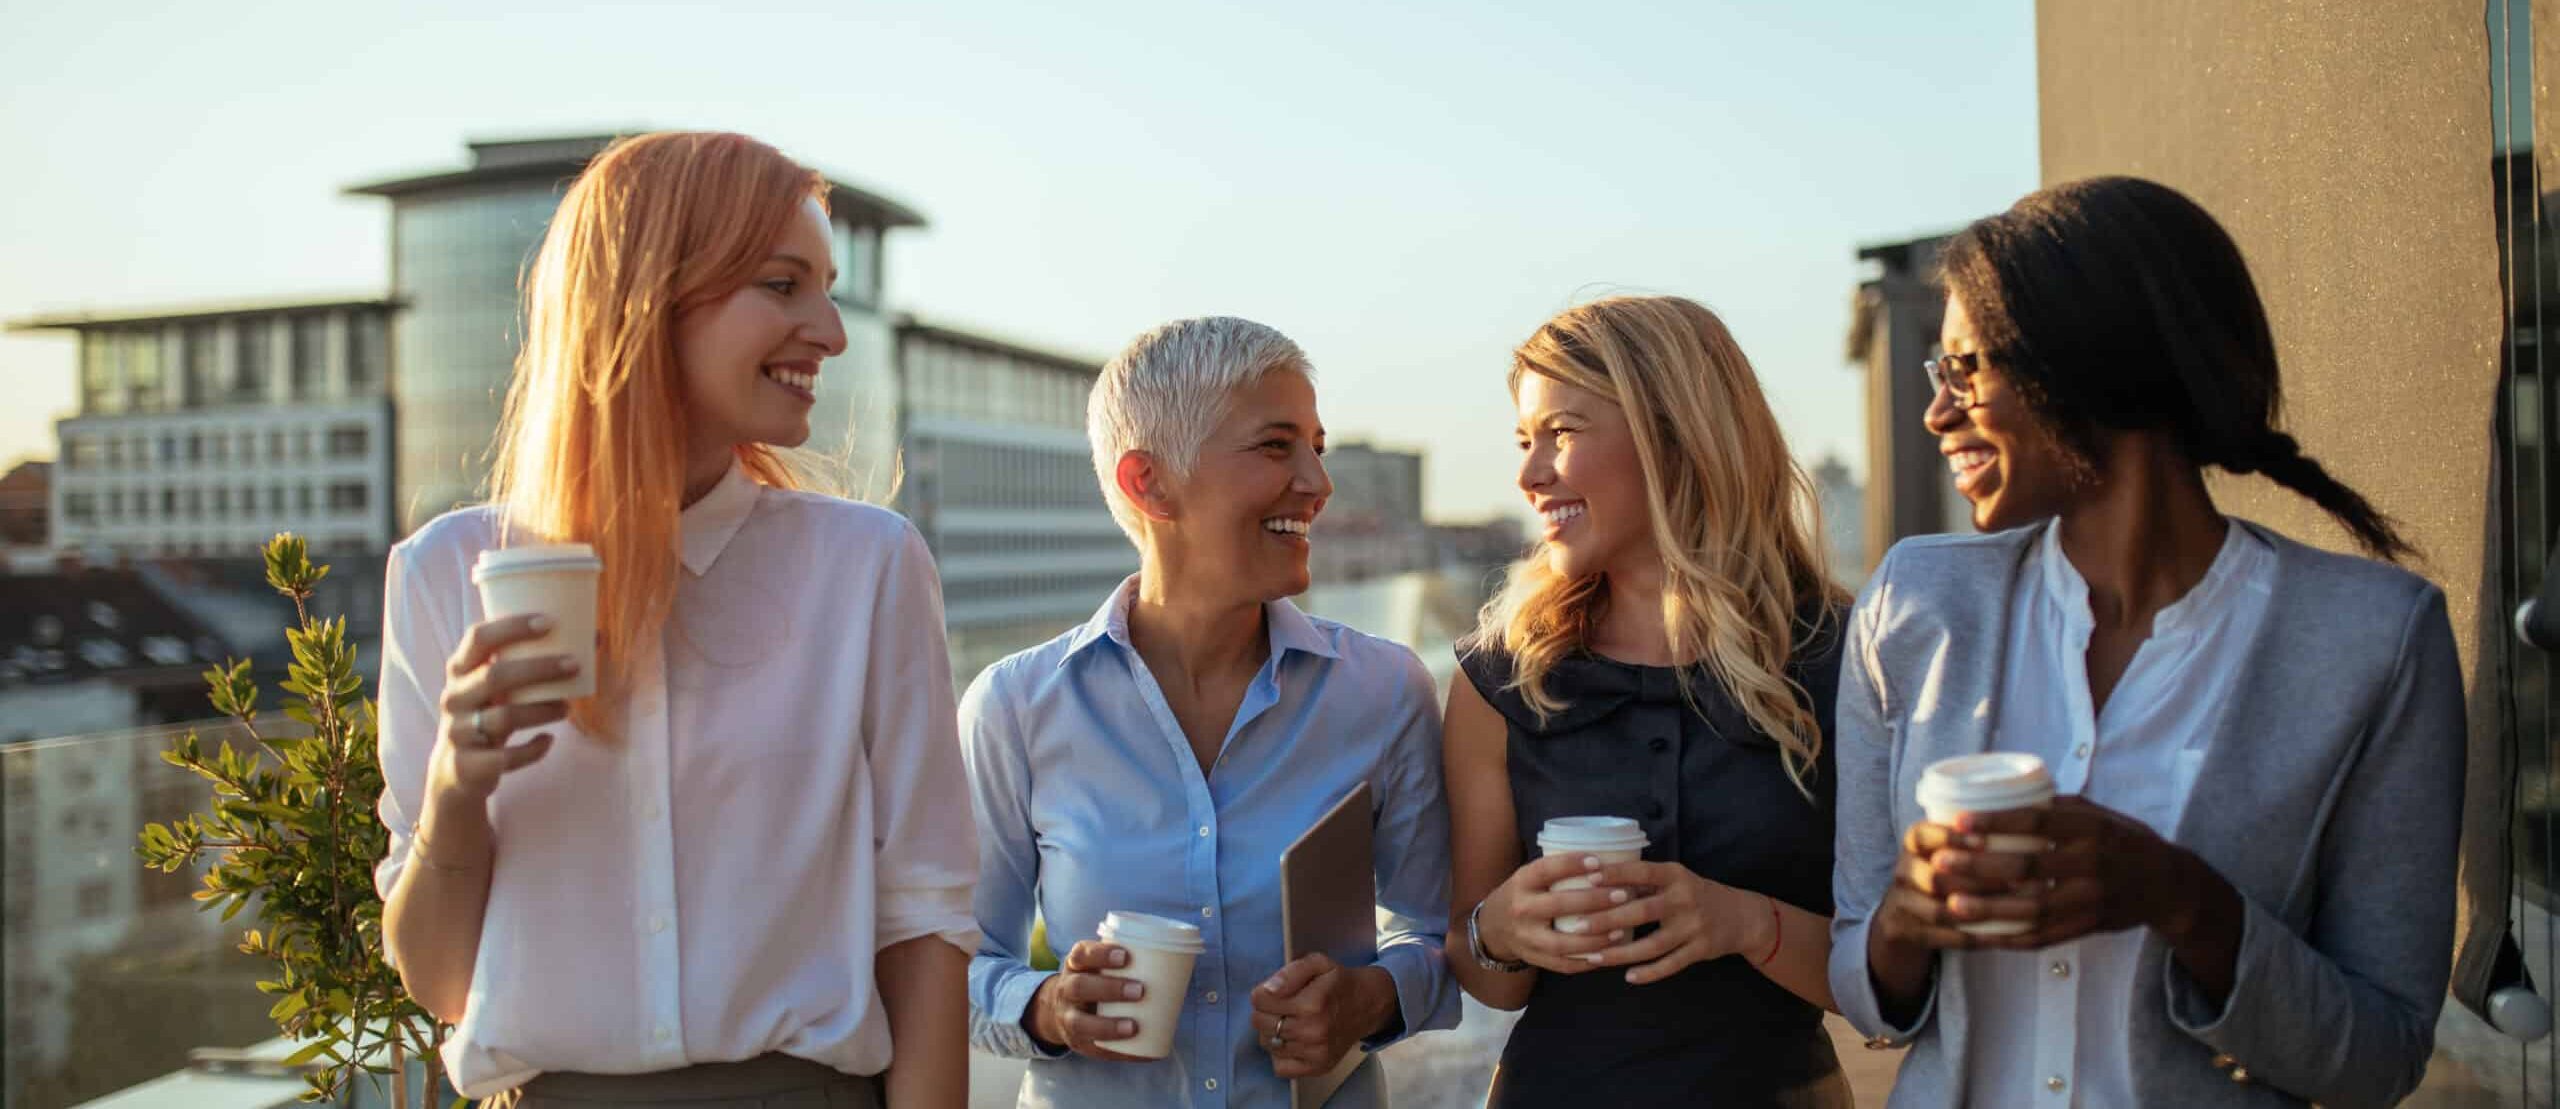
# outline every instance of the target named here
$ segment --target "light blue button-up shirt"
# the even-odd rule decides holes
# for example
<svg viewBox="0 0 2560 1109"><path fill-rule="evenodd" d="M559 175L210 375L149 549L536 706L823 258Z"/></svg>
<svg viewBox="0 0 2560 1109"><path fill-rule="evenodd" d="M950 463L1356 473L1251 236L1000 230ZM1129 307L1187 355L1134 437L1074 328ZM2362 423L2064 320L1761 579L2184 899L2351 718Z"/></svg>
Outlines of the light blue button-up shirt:
<svg viewBox="0 0 2560 1109"><path fill-rule="evenodd" d="M1450 861L1434 683L1407 648L1302 613L1284 599L1266 605L1270 655L1247 690L1217 758L1204 774L1155 679L1131 645L1127 617L1137 578L1131 577L1083 627L1003 660L980 675L961 701L961 728L977 809L982 867L974 905L985 937L969 972L974 1047L1030 1060L1021 1106L1288 1107L1288 1091L1252 1027L1251 991L1284 965L1279 855L1360 781L1374 791L1379 963L1395 979L1401 1022L1369 1047L1458 1022L1458 992L1442 961ZM1113 1062L1046 1052L1021 1028L1022 1013L1049 974L1027 963L1035 910L1058 953L1095 936L1105 913L1129 909L1197 923L1207 949L1196 964L1170 1055L1153 1063ZM1384 1082L1373 1060L1331 1102L1342 1109L1384 1105Z"/></svg>

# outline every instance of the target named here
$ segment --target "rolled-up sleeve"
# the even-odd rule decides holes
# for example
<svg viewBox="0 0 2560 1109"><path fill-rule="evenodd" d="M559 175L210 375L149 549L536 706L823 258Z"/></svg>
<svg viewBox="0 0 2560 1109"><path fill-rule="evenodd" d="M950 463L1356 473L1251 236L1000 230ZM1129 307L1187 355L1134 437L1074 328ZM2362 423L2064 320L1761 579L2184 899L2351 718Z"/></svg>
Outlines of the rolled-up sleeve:
<svg viewBox="0 0 2560 1109"><path fill-rule="evenodd" d="M1851 616L1843 649L1833 742L1838 774L1835 835L1834 908L1828 978L1841 1015L1870 1040L1893 1046L1905 1045L1926 1026L1935 1010L1935 974L1921 1008L1907 1025L1893 1025L1885 1014L1868 965L1868 940L1873 917L1890 886L1900 847L1900 830L1895 826L1891 734L1877 660L1879 610L1889 602L1893 558L1890 552L1875 571Z"/></svg>
<svg viewBox="0 0 2560 1109"><path fill-rule="evenodd" d="M439 704L444 693L447 657L460 638L451 615L436 611L436 600L453 592L422 580L426 569L415 564L410 546L394 546L386 563L384 608L380 652L381 670L376 692L378 758L385 781L376 812L388 836L388 851L375 865L377 894L388 900L407 864L412 840L423 805L426 779L441 717Z"/></svg>
<svg viewBox="0 0 2560 1109"><path fill-rule="evenodd" d="M906 525L901 550L888 562L873 621L862 712L862 736L869 764L870 800L875 812L876 944L879 949L925 935L939 935L965 953L977 949L977 926L969 901L978 866L974 825L968 816L968 785L957 729L938 575L921 535Z"/></svg>
<svg viewBox="0 0 2560 1109"><path fill-rule="evenodd" d="M1033 968L1029 962L1039 874L1038 848L1029 813L1031 781L1022 737L1006 705L1010 661L982 671L960 702L959 719L978 834L979 878L973 905L982 938L969 967L972 1046L1005 1059L1056 1057L1064 1053L1045 1049L1024 1030L1020 1021L1039 985L1054 973Z"/></svg>
<svg viewBox="0 0 2560 1109"><path fill-rule="evenodd" d="M1433 682L1425 666L1408 651L1402 651L1405 673L1396 697L1397 731L1384 762L1379 816L1373 840L1380 908L1385 911L1378 940L1378 963L1396 981L1400 1020L1364 1044L1373 1051L1419 1032L1456 1027L1460 1013L1458 991L1444 960L1451 860L1449 819L1441 766L1440 723Z"/></svg>

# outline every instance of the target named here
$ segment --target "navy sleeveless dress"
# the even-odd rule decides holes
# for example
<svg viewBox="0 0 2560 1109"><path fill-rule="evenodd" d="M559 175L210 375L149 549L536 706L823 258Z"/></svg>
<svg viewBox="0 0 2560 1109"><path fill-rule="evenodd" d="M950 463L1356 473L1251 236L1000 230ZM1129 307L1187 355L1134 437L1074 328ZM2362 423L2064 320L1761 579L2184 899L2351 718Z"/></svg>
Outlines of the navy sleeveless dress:
<svg viewBox="0 0 2560 1109"><path fill-rule="evenodd" d="M1583 653L1561 661L1548 673L1548 687L1566 706L1543 723L1509 684L1512 659L1497 649L1461 647L1460 670L1507 722L1508 771L1523 859L1538 857L1537 832L1551 816L1606 815L1635 818L1649 836L1648 861L1676 861L1704 877L1826 915L1831 911L1834 781L1830 748L1843 613L1833 609L1810 634L1801 626L1791 676L1802 688L1827 740L1805 786L1810 798L1789 777L1775 742L1756 729L1719 681L1700 668L1685 700L1676 669L1633 665ZM1818 1008L1775 984L1738 955L1692 965L1668 980L1634 987L1616 969L1571 976L1541 972L1502 1055L1489 1109L1559 1106L1666 1107L1735 1106L1848 1107L1852 1098Z"/></svg>

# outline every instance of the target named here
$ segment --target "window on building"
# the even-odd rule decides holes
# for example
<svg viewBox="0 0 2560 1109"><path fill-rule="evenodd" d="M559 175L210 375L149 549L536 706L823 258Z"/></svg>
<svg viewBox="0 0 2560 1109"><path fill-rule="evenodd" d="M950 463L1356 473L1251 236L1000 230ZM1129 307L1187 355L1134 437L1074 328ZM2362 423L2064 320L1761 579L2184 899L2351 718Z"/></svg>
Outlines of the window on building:
<svg viewBox="0 0 2560 1109"><path fill-rule="evenodd" d="M110 490L108 494L106 518L112 521L121 519L124 514L125 493L121 490Z"/></svg>
<svg viewBox="0 0 2560 1109"><path fill-rule="evenodd" d="M153 329L135 329L121 333L118 345L122 381L127 395L126 408L145 411L158 410L166 407L163 386L162 351L159 332Z"/></svg>
<svg viewBox="0 0 2560 1109"><path fill-rule="evenodd" d="M218 332L211 323L190 324L182 329L183 403L188 405L201 404L218 398L221 394L216 381Z"/></svg>
<svg viewBox="0 0 2560 1109"><path fill-rule="evenodd" d="M292 397L296 400L314 399L320 397L327 372L327 350L328 318L324 315L315 313L294 317L291 326L291 367Z"/></svg>
<svg viewBox="0 0 2560 1109"><path fill-rule="evenodd" d="M83 524L94 523L97 517L97 507L95 494L87 492L66 492L62 498L63 512L65 519L71 522Z"/></svg>
<svg viewBox="0 0 2560 1109"><path fill-rule="evenodd" d="M116 412L124 409L127 398L122 394L116 359L118 336L116 332L88 332L82 334L80 342L82 407L85 412Z"/></svg>
<svg viewBox="0 0 2560 1109"><path fill-rule="evenodd" d="M199 521L204 518L204 504L203 491L199 488L191 488L184 491L184 505L187 518Z"/></svg>
<svg viewBox="0 0 2560 1109"><path fill-rule="evenodd" d="M227 461L229 452L229 437L219 431L208 434L208 453L210 461L219 464Z"/></svg>
<svg viewBox="0 0 2560 1109"><path fill-rule="evenodd" d="M62 438L63 466L66 471L98 469L103 463L103 445L97 437L85 435L79 436L66 435Z"/></svg>
<svg viewBox="0 0 2560 1109"><path fill-rule="evenodd" d="M306 484L298 487L296 493L296 511L298 515L308 516L314 511L314 490L312 486Z"/></svg>
<svg viewBox="0 0 2560 1109"><path fill-rule="evenodd" d="M282 462L285 456L284 437L283 432L276 430L270 430L266 437L267 444L266 457L271 462Z"/></svg>
<svg viewBox="0 0 2560 1109"><path fill-rule="evenodd" d="M230 506L230 490L226 487L218 487L212 490L212 516L216 519L228 518Z"/></svg>
<svg viewBox="0 0 2560 1109"><path fill-rule="evenodd" d="M186 438L186 460L190 463L202 463L205 454L203 437L200 432L189 432Z"/></svg>
<svg viewBox="0 0 2560 1109"><path fill-rule="evenodd" d="M233 381L233 392L236 399L247 402L263 399L266 394L273 361L273 322L271 316L242 320L238 325L237 363Z"/></svg>
<svg viewBox="0 0 2560 1109"><path fill-rule="evenodd" d="M333 459L363 458L368 451L368 429L361 425L339 425L331 428L328 433L328 456Z"/></svg>
<svg viewBox="0 0 2560 1109"><path fill-rule="evenodd" d="M362 394L371 392L385 379L388 359L388 344L385 318L379 313L358 311L350 315L350 342L348 368L348 384L351 392Z"/></svg>
<svg viewBox="0 0 2560 1109"><path fill-rule="evenodd" d="M176 440L173 434L163 434L159 440L159 462L164 467L174 465L176 461Z"/></svg>
<svg viewBox="0 0 2560 1109"><path fill-rule="evenodd" d="M854 226L843 221L833 224L831 260L837 268L837 280L830 293L841 302L868 308L878 302L877 262L879 253L879 231L875 228Z"/></svg>
<svg viewBox="0 0 2560 1109"><path fill-rule="evenodd" d="M78 914L85 919L103 918L110 914L113 907L111 882L102 878L83 882L78 891Z"/></svg>
<svg viewBox="0 0 2560 1109"><path fill-rule="evenodd" d="M293 448L293 457L297 460L309 460L313 457L314 433L311 428L301 428L294 433Z"/></svg>
<svg viewBox="0 0 2560 1109"><path fill-rule="evenodd" d="M329 508L334 513L342 514L363 512L367 509L368 493L367 486L360 482L342 482L332 484L329 489Z"/></svg>
<svg viewBox="0 0 2560 1109"><path fill-rule="evenodd" d="M235 438L235 458L244 465L253 464L257 459L257 435L251 431L240 431Z"/></svg>
<svg viewBox="0 0 2560 1109"><path fill-rule="evenodd" d="M173 519L177 517L177 494L175 490L163 488L160 492L160 516L164 519Z"/></svg>
<svg viewBox="0 0 2560 1109"><path fill-rule="evenodd" d="M268 514L273 515L282 515L285 509L285 494L283 485L272 485L268 487L266 504Z"/></svg>

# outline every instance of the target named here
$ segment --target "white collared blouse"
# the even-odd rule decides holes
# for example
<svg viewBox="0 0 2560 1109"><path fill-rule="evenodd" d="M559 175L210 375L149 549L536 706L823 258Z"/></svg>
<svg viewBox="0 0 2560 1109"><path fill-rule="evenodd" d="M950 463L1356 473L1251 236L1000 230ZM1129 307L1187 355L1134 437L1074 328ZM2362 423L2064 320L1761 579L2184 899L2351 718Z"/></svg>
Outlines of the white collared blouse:
<svg viewBox="0 0 2560 1109"><path fill-rule="evenodd" d="M514 1087L541 1072L642 1073L781 1052L861 1075L886 1070L893 1052L872 969L881 948L931 934L973 953L978 943L970 897L978 864L935 566L918 532L894 512L833 497L764 487L736 469L682 515L682 570L657 657L638 661L622 704L620 737L600 740L563 721L548 757L505 778L489 804L497 851L467 1010L443 1056L461 1094L479 1098ZM422 806L449 654L483 611L468 571L498 535L492 508L446 513L394 548L389 559L379 695L380 749L386 784L379 811L391 844L375 875L386 897L404 868Z"/></svg>

